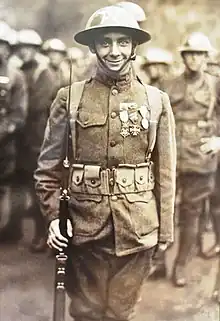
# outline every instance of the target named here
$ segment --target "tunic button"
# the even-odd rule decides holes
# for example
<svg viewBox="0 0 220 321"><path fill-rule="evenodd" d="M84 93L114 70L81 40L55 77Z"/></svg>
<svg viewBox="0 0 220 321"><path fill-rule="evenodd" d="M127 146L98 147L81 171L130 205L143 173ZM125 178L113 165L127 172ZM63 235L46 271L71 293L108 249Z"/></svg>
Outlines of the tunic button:
<svg viewBox="0 0 220 321"><path fill-rule="evenodd" d="M118 93L118 89L117 88L113 88L112 91L112 95L116 96Z"/></svg>
<svg viewBox="0 0 220 321"><path fill-rule="evenodd" d="M97 182L96 181L95 179L92 179L91 182L93 185Z"/></svg>
<svg viewBox="0 0 220 321"><path fill-rule="evenodd" d="M140 176L140 181L142 181L144 177L142 176Z"/></svg>
<svg viewBox="0 0 220 321"><path fill-rule="evenodd" d="M111 118L114 118L112 119L116 118L117 115L116 112L112 112L111 114Z"/></svg>
<svg viewBox="0 0 220 321"><path fill-rule="evenodd" d="M127 179L125 178L123 178L122 181L124 183L126 183Z"/></svg>
<svg viewBox="0 0 220 321"><path fill-rule="evenodd" d="M112 140L110 143L111 148L112 147L116 146L116 142Z"/></svg>
<svg viewBox="0 0 220 321"><path fill-rule="evenodd" d="M114 195L111 197L112 201L115 201L119 198L115 195Z"/></svg>

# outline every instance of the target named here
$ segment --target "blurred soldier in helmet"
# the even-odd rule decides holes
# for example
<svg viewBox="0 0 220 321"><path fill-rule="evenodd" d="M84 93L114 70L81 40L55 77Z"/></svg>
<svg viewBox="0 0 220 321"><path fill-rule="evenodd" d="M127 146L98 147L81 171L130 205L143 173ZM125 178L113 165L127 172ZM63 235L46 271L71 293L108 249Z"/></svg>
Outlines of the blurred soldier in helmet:
<svg viewBox="0 0 220 321"><path fill-rule="evenodd" d="M19 206L17 202L18 198L15 182L16 148L15 141L17 133L24 125L27 111L27 90L24 75L20 72L8 62L10 51L10 27L5 23L1 21L0 24L0 151L1 149L0 158L0 242L18 242L22 237L21 215Z"/></svg>
<svg viewBox="0 0 220 321"><path fill-rule="evenodd" d="M218 154L218 167L216 172L215 183L215 188L209 199L209 212L211 216L212 221L212 225L215 236L215 242L213 246L204 253L205 258L209 259L214 257L220 254L220 204L219 200L220 182L220 163L219 161L220 159ZM216 50L215 52L210 53L207 62L206 72L218 78L219 78L220 74L220 58L219 54ZM220 136L220 127L218 123L218 133Z"/></svg>
<svg viewBox="0 0 220 321"><path fill-rule="evenodd" d="M72 79L73 81L77 81L81 80L85 78L85 68L86 70L84 55L83 51L80 48L76 47L72 47L67 49L67 53L66 60L64 60L64 64L62 66L65 71L66 81L66 85L70 84L69 83L69 77L70 61L72 64L72 71L73 69L72 75Z"/></svg>
<svg viewBox="0 0 220 321"><path fill-rule="evenodd" d="M87 81L73 83L71 87L70 111L67 110L68 88L61 89L53 103L35 175L36 189L42 210L49 223L48 246L60 250L67 245L68 239L62 236L59 227L59 205L60 183L62 175L62 159L67 156L62 153L65 142L67 124L69 120L71 128L71 149L68 157L73 160L70 188L69 212L70 218L67 222L67 232L70 238L69 259L67 265L66 288L71 299L70 312L75 321L84 320L130 320L134 312L134 307L140 296L141 287L149 271L151 259L155 249L165 250L168 243L173 241L173 214L175 190L175 144L174 121L168 96L156 88L146 85L133 74L131 63L138 45L147 42L150 38L149 33L141 29L134 17L118 6L110 6L98 10L89 19L85 29L75 35L75 41L88 47L96 56L97 61L96 74Z"/></svg>
<svg viewBox="0 0 220 321"><path fill-rule="evenodd" d="M146 20L146 16L144 11L142 7L141 8L138 4L131 2L127 1L123 1L118 3L115 5L125 9L131 15L132 15L139 24L145 21Z"/></svg>
<svg viewBox="0 0 220 321"><path fill-rule="evenodd" d="M185 66L185 71L177 78L171 81L167 85L167 90L170 96L176 123L177 151L177 187L182 191L179 209L179 221L180 225L179 246L177 256L175 260L173 272L173 281L176 286L182 287L187 284L186 268L189 261L195 253L196 248L201 215L203 211L204 202L211 193L214 185L214 178L217 166L217 156L213 155L218 151L219 140L215 137L217 134L217 124L219 117L220 88L216 78L210 75L204 71L206 66L208 55L213 49L208 38L203 33L195 32L188 36L180 50L181 55Z"/></svg>
<svg viewBox="0 0 220 321"><path fill-rule="evenodd" d="M211 53L210 53L207 61L206 68L206 72L207 72L212 75L218 77L220 76L220 53L216 51Z"/></svg>
<svg viewBox="0 0 220 321"><path fill-rule="evenodd" d="M62 68L62 64L66 56L67 50L66 46L65 45L60 39L53 38L45 41L42 46L42 51L49 59L49 63L48 65L51 76L51 79L54 87L53 92L52 100L54 99L58 90L62 87L66 85L66 77L64 74L64 69Z"/></svg>
<svg viewBox="0 0 220 321"><path fill-rule="evenodd" d="M148 77L148 84L162 90L164 81L167 79L170 72L170 67L173 61L172 54L168 51L161 48L149 47L142 56L143 58L143 62L141 66L142 71L144 71ZM165 278L167 275L167 271L165 261L165 251L160 252L158 251L154 258L151 271L150 272L150 278L155 280L161 278Z"/></svg>
<svg viewBox="0 0 220 321"><path fill-rule="evenodd" d="M173 59L172 54L168 51L161 48L154 48L152 47L147 49L143 55L145 59L145 60L142 66L143 69L149 77L149 84L153 86L155 86L160 89L163 89L163 83L165 79L169 77L170 71L170 66L172 65Z"/></svg>
<svg viewBox="0 0 220 321"><path fill-rule="evenodd" d="M17 53L22 61L21 69L24 73L27 81L29 98L28 105L28 113L25 128L20 134L18 142L19 150L20 152L18 156L18 175L23 183L27 184L30 195L33 203L31 208L30 213L34 220L35 224L35 234L31 245L30 250L34 252L39 252L45 250L45 227L43 217L37 202L33 182L33 173L37 165L37 160L42 142L47 119L49 106L51 102L54 87L46 58L42 57L39 53L42 42L41 38L35 30L29 29L23 29L18 32L17 49Z"/></svg>

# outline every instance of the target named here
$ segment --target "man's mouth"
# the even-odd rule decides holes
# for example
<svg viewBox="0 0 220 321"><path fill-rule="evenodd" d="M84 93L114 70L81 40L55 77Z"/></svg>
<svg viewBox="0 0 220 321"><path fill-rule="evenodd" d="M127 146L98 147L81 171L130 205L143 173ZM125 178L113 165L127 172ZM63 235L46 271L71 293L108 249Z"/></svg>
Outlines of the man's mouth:
<svg viewBox="0 0 220 321"><path fill-rule="evenodd" d="M114 60L115 61L106 60L107 63L114 64L118 64L122 62L122 60L116 60L118 61Z"/></svg>

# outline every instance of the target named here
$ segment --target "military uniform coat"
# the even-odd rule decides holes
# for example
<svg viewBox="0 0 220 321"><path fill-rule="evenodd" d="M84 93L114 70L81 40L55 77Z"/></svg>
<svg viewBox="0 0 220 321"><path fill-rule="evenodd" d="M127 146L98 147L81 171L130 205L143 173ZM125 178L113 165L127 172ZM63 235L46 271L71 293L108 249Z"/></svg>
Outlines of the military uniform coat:
<svg viewBox="0 0 220 321"><path fill-rule="evenodd" d="M217 165L217 157L210 154L203 154L200 150L201 143L201 138L206 137L210 137L214 135L218 135L217 128L217 123L219 122L220 106L220 84L216 77L214 77L204 72L195 80L191 79L184 73L178 77L169 81L164 84L164 88L169 95L174 114L176 125L177 153L177 171L181 173L194 172L203 174L208 173L215 172ZM207 115L211 109L213 110L207 118Z"/></svg>
<svg viewBox="0 0 220 321"><path fill-rule="evenodd" d="M76 126L76 131L71 131L72 139L76 153L70 176L70 196L69 209L74 227L74 233L73 242L79 245L88 242L95 242L108 252L121 256L140 251L154 246L159 242L173 242L173 218L175 187L175 163L176 158L175 147L174 118L167 94L158 90L157 95L161 101L160 105L150 106L144 85L135 77L128 75L116 82L98 72L95 77L86 82L77 113ZM59 217L59 197L62 174L62 164L66 125L68 120L67 109L68 88L63 88L59 92L52 106L38 163L38 167L35 173L36 189L40 202L42 210L49 222ZM139 111L140 106L148 106L157 122L156 135L156 141L152 157L151 170L146 166L146 152L148 148L148 129ZM126 136L122 135L122 125L128 115L128 119L130 133ZM140 132L136 135L130 134L134 129L135 125L139 126ZM113 187L111 183L113 172L115 173ZM70 124L73 116L71 109L70 114Z"/></svg>

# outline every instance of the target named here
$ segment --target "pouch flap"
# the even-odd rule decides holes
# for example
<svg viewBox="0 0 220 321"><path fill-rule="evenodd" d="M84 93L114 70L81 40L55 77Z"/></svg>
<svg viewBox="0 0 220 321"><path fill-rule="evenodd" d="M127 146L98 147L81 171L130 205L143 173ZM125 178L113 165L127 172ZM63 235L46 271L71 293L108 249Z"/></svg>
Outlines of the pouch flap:
<svg viewBox="0 0 220 321"><path fill-rule="evenodd" d="M116 182L120 185L124 187L130 186L130 185L134 184L134 174L135 166L133 167L129 167L125 165L122 167L120 167L117 169Z"/></svg>
<svg viewBox="0 0 220 321"><path fill-rule="evenodd" d="M82 183L84 174L84 165L80 164L74 164L72 167L73 172L72 173L72 182L76 185L80 185Z"/></svg>
<svg viewBox="0 0 220 321"><path fill-rule="evenodd" d="M100 175L100 166L90 165L85 165L84 172L84 176L85 184L95 188L95 187L100 186L101 182Z"/></svg>
<svg viewBox="0 0 220 321"><path fill-rule="evenodd" d="M136 167L135 172L135 182L141 185L149 183L148 182L148 173L149 169L148 166L144 165L142 166L140 166Z"/></svg>

